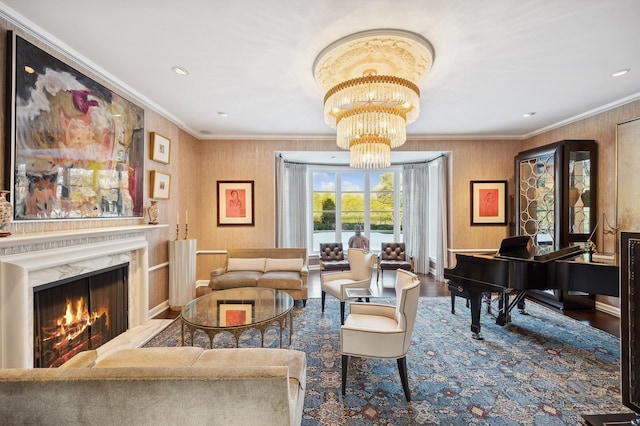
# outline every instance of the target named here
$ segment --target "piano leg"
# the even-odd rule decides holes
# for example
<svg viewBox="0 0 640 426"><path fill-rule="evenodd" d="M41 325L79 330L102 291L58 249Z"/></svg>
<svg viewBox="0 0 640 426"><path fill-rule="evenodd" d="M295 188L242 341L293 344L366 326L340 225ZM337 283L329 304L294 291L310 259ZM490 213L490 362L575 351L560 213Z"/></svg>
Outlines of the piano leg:
<svg viewBox="0 0 640 426"><path fill-rule="evenodd" d="M510 315L508 307L509 305L509 291L502 291L499 296L500 297L499 304L499 312L496 318L496 324L502 326L503 326L510 322Z"/></svg>
<svg viewBox="0 0 640 426"><path fill-rule="evenodd" d="M510 322L510 313L513 308L517 306L520 314L527 315L524 309L524 303L526 292L525 290L518 292L514 299L511 301L509 301L509 293L505 291L503 294L504 296L501 302L500 312L496 319L496 324L502 326L503 326Z"/></svg>
<svg viewBox="0 0 640 426"><path fill-rule="evenodd" d="M483 340L481 333L480 318L483 293L482 291L475 291L470 288L468 290L469 294L469 298L471 314L471 326L472 338L479 340Z"/></svg>

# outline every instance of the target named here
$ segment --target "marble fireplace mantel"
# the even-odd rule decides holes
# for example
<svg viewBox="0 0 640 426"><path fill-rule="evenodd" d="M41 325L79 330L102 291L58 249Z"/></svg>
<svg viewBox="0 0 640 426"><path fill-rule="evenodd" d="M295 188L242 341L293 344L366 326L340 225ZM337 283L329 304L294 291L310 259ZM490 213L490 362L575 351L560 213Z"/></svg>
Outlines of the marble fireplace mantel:
<svg viewBox="0 0 640 426"><path fill-rule="evenodd" d="M36 287L60 280L97 271L114 265L129 264L128 310L128 329L143 325L148 321L148 251L147 232L164 226L135 225L128 226L41 233L15 236L0 239L0 368L33 368L34 325L33 320L33 292Z"/></svg>

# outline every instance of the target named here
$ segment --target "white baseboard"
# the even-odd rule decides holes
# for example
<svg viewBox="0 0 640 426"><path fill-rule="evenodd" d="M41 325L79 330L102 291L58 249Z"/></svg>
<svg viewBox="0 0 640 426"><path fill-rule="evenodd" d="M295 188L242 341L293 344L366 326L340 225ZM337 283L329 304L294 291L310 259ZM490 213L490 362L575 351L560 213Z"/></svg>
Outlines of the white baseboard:
<svg viewBox="0 0 640 426"><path fill-rule="evenodd" d="M604 312L617 317L620 318L620 308L611 305L596 301L595 304L595 308L596 310Z"/></svg>
<svg viewBox="0 0 640 426"><path fill-rule="evenodd" d="M168 299L160 304L148 311L147 318L151 319L170 308Z"/></svg>

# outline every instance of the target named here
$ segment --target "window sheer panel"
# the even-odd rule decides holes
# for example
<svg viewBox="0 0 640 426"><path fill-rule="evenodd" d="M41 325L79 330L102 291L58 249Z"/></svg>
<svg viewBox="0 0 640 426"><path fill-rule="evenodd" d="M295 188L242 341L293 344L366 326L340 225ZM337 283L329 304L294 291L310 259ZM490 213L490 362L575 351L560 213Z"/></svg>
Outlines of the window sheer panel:
<svg viewBox="0 0 640 426"><path fill-rule="evenodd" d="M448 254L448 218L451 194L448 183L449 181L449 156L443 156L434 161L437 168L437 181L434 185L437 187L439 204L438 215L436 219L437 223L436 228L438 233L437 242L436 265L435 277L439 280L444 280L444 269L449 267Z"/></svg>
<svg viewBox="0 0 640 426"><path fill-rule="evenodd" d="M289 163L278 157L276 161L276 221L276 243L278 247L308 247L307 226L308 211L307 206L307 166L303 164Z"/></svg>
<svg viewBox="0 0 640 426"><path fill-rule="evenodd" d="M404 205L403 226L403 232L407 252L414 257L414 264L415 272L420 273L429 273L429 252L428 237L429 211L428 207L429 193L429 184L428 163L405 165L403 169L403 201Z"/></svg>

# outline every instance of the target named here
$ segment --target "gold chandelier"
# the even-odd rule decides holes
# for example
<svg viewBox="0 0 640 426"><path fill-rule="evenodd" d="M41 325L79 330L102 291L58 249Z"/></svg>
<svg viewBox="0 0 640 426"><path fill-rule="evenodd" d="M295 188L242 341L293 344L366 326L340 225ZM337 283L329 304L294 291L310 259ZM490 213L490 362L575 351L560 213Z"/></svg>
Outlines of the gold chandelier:
<svg viewBox="0 0 640 426"><path fill-rule="evenodd" d="M431 67L434 56L432 45L420 35L400 30L372 30L351 35L333 43L322 51L315 60L314 69L316 80L327 90L324 100L324 119L329 126L337 130L337 144L341 149L350 149L350 166L356 168L382 168L390 166L390 151L406 142L406 126L418 119L420 108L420 90L416 84Z"/></svg>

